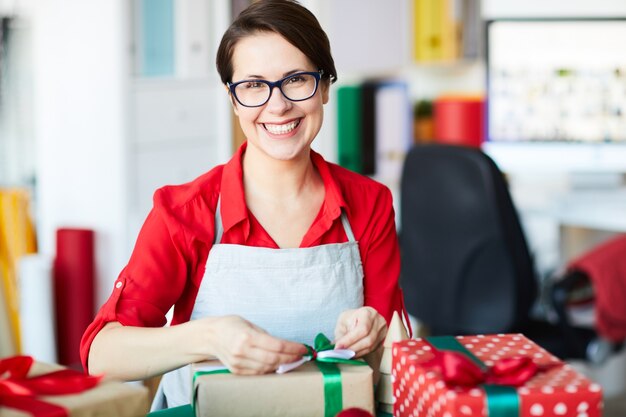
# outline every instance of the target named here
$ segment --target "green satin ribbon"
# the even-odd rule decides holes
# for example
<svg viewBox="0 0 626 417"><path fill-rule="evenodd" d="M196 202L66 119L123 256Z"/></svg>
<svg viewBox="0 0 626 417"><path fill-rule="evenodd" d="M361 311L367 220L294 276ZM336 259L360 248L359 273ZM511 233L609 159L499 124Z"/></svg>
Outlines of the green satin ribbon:
<svg viewBox="0 0 626 417"><path fill-rule="evenodd" d="M343 409L342 379L340 371L336 364L332 363L316 361L316 365L322 373L324 386L324 403L325 417L332 417L334 416Z"/></svg>
<svg viewBox="0 0 626 417"><path fill-rule="evenodd" d="M341 372L337 365L338 363L357 365L366 365L364 361L336 358L329 358L316 356L314 359L317 366L322 373L324 386L324 401L325 417L333 417L343 409L343 400ZM316 352L320 352L334 349L334 345L330 341L324 334L321 333L316 336L314 343L314 348ZM306 346L311 353L311 348Z"/></svg>
<svg viewBox="0 0 626 417"><path fill-rule="evenodd" d="M508 386L488 384L481 385L486 395L487 415L490 417L519 417L520 403L516 388ZM458 341L455 337L449 336L432 336L425 339L439 350L451 350L465 355L478 365L482 369L487 369L487 366L461 344Z"/></svg>
<svg viewBox="0 0 626 417"><path fill-rule="evenodd" d="M322 332L316 336L313 348L305 344L322 375L324 387L324 403L325 417L333 417L343 409L343 400L341 372L337 365L338 364L367 365L367 363L360 360L320 357L314 355L313 350L320 352L334 349L334 345L330 341ZM225 374L231 372L226 369L221 369L210 371L196 371L193 378L193 385L195 388L195 381L199 376L217 374ZM196 400L197 390L194 390L192 406L195 415Z"/></svg>
<svg viewBox="0 0 626 417"><path fill-rule="evenodd" d="M196 384L195 383L197 378L204 375L225 374L230 374L231 372L227 369L216 369L218 370L206 371L196 371L194 374L192 383L193 395L191 406L193 412L193 416L197 416L196 404L197 394Z"/></svg>

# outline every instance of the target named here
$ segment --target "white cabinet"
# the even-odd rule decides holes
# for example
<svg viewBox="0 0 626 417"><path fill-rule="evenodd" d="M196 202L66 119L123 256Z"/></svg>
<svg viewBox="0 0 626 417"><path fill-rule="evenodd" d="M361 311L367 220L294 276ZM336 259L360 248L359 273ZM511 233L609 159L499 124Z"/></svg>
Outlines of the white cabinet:
<svg viewBox="0 0 626 417"><path fill-rule="evenodd" d="M225 90L221 88L217 78L197 80L135 80L131 98L135 131L132 139L134 143L142 145L156 145L160 143L176 140L190 141L206 139L215 135L217 120L215 120L217 101L220 97L224 100L228 100Z"/></svg>
<svg viewBox="0 0 626 417"><path fill-rule="evenodd" d="M192 180L222 162L228 156L225 150L231 142L229 127L222 114L230 111L228 97L217 76L208 78L188 80L184 79L139 79L134 81L130 94L131 108L131 120L129 156L130 188L129 208L130 220L130 235L134 238L152 205L152 196L155 190L164 185L185 183Z"/></svg>

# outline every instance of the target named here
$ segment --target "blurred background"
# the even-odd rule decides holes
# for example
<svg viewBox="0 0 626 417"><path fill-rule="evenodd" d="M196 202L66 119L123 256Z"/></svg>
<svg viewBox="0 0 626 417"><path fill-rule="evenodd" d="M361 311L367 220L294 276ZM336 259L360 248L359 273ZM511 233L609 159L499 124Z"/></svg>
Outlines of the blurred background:
<svg viewBox="0 0 626 417"><path fill-rule="evenodd" d="M319 19L329 36L340 79L332 88L324 126L313 146L329 160L380 180L393 190L400 230L400 180L404 156L413 144L441 142L484 149L505 173L540 276L548 276L580 253L626 230L626 51L626 2L619 0L440 0L301 0ZM0 0L0 195L3 271L0 357L20 351L30 336L23 323L30 313L20 311L20 261L25 254L37 254L22 268L36 276L51 273L53 263L77 247L90 249L79 266L94 282L76 294L56 295L57 304L81 296L87 316L105 301L120 270L125 266L141 224L151 207L153 191L162 185L186 182L228 159L243 139L213 62L222 33L249 0ZM603 368L586 371L602 381L610 395L623 393L626 365L623 353ZM59 316L76 314L49 303L48 317L58 316L51 326L60 328ZM44 354L56 361L65 347L53 343ZM71 355L65 361L72 364L77 359Z"/></svg>

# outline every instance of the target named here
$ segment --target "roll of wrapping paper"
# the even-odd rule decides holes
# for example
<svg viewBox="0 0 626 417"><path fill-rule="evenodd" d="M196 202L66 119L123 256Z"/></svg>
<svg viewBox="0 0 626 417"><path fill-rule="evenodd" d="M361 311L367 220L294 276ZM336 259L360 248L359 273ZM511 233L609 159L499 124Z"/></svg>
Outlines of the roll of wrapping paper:
<svg viewBox="0 0 626 417"><path fill-rule="evenodd" d="M59 363L75 369L80 369L79 345L83 333L93 319L94 309L95 264L94 253L94 230L65 228L56 230L56 257L54 263L54 283L57 338L57 348Z"/></svg>
<svg viewBox="0 0 626 417"><path fill-rule="evenodd" d="M445 96L435 99L434 106L435 141L439 143L480 147L483 141L484 135L484 100L478 96Z"/></svg>
<svg viewBox="0 0 626 417"><path fill-rule="evenodd" d="M0 293L2 313L1 323L3 341L0 345L0 355L7 355L17 354L21 352L21 342L18 299L18 285L16 272L18 259L23 255L36 252L36 240L34 228L30 215L30 193L24 189L15 188L13 189L0 189L0 285L3 289Z"/></svg>
<svg viewBox="0 0 626 417"><path fill-rule="evenodd" d="M20 298L19 306L22 343L22 354L32 356L43 362L52 363L57 363L55 334L54 311L54 295L52 281L52 260L42 255L29 255L21 258L18 265L19 290Z"/></svg>

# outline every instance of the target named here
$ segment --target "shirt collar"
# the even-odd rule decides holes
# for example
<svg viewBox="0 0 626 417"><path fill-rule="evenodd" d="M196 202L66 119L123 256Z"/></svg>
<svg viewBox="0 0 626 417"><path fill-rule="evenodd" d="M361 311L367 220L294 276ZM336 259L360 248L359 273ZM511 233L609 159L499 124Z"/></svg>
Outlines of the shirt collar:
<svg viewBox="0 0 626 417"><path fill-rule="evenodd" d="M242 158L248 143L244 142L229 161L224 166L221 182L221 205L220 210L223 226L225 232L240 222L244 221L244 234L247 240L250 231L250 227L243 186L243 175ZM349 213L349 209L341 192L340 188L331 171L329 163L318 153L311 149L311 158L323 181L325 189L324 210L323 216L331 220L340 217L342 208Z"/></svg>

